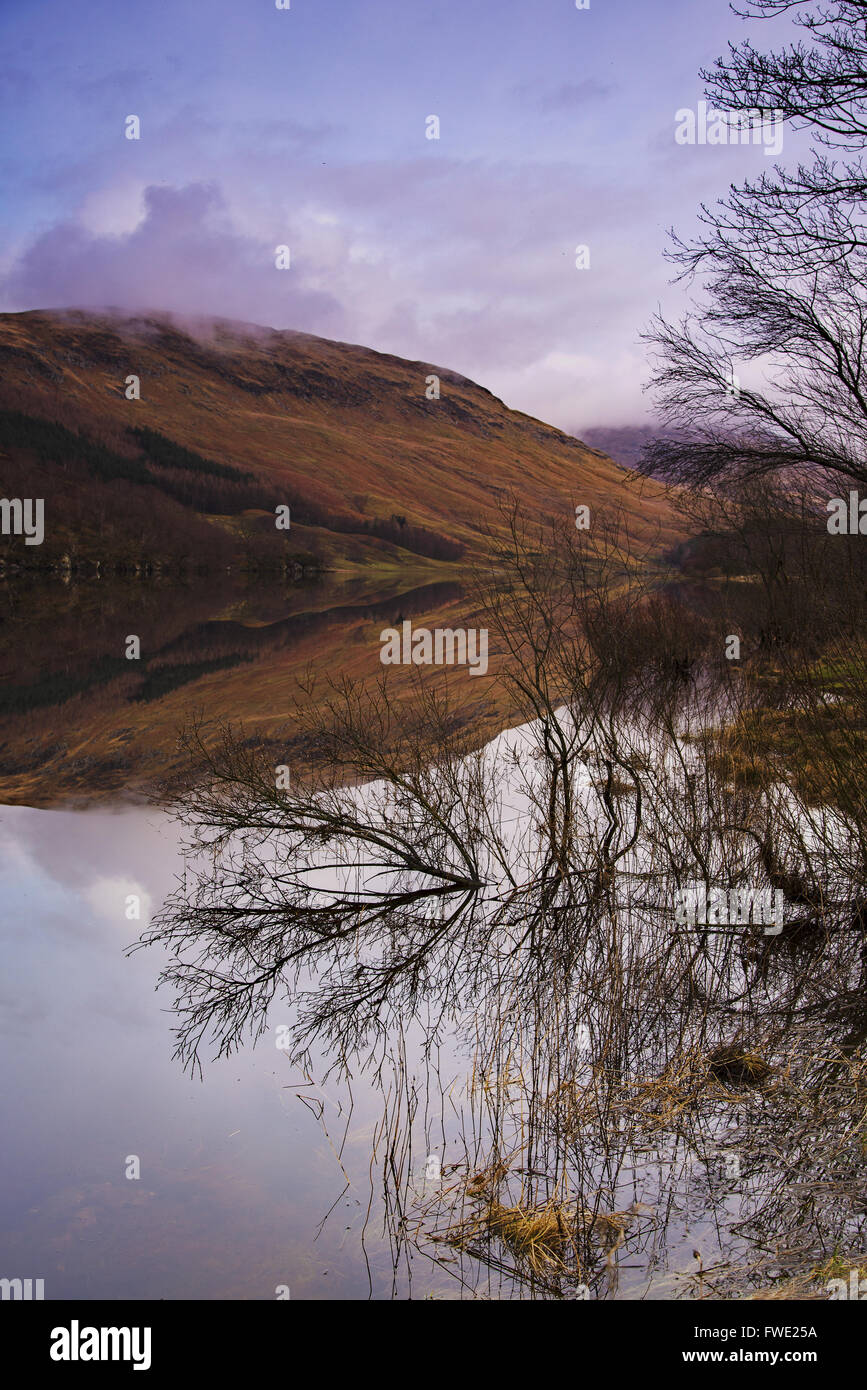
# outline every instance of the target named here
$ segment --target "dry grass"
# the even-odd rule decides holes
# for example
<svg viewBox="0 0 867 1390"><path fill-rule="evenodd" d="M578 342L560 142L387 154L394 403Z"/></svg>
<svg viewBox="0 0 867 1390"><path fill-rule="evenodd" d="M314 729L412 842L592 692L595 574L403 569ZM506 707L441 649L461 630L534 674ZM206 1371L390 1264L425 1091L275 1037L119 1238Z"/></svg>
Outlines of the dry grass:
<svg viewBox="0 0 867 1390"><path fill-rule="evenodd" d="M719 1102L732 1104L741 1101L744 1088L784 1083L785 1078L775 1076L772 1068L757 1055L735 1047L720 1047L708 1056L696 1048L673 1058L658 1076L625 1080L611 1095L604 1073L597 1071L586 1082L566 1081L548 1097L548 1104L555 1109L569 1132L576 1132L597 1114L602 1104L625 1123L637 1123L644 1132L673 1128L684 1115L692 1113L699 1104Z"/></svg>
<svg viewBox="0 0 867 1390"><path fill-rule="evenodd" d="M730 1086L737 1087L762 1085L771 1074L772 1069L762 1058L735 1045L718 1047L709 1057L709 1069L716 1079Z"/></svg>
<svg viewBox="0 0 867 1390"><path fill-rule="evenodd" d="M522 1272L542 1278L580 1272L576 1236L579 1220L575 1202L553 1198L543 1203L518 1202L507 1206L494 1194L508 1176L508 1166L499 1161L472 1175L463 1186L460 1205L474 1208L469 1215L451 1224L443 1234L433 1238L470 1253L494 1239L513 1257Z"/></svg>
<svg viewBox="0 0 867 1390"><path fill-rule="evenodd" d="M540 1207L531 1208L519 1205L507 1207L493 1199L476 1220L477 1231L483 1230L506 1245L517 1259L539 1275L557 1269L565 1271L570 1268L564 1259L564 1254L574 1243L574 1218L571 1219L564 1204L552 1201Z"/></svg>

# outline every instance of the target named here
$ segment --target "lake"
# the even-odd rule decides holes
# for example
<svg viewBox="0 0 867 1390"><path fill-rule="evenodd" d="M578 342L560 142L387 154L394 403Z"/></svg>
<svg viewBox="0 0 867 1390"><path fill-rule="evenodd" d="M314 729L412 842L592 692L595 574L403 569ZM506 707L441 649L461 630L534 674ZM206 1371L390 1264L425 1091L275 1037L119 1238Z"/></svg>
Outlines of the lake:
<svg viewBox="0 0 867 1390"><path fill-rule="evenodd" d="M483 721L454 753L421 767L399 795L378 782L322 792L408 847L409 879L395 863L377 872L378 890L419 881L421 856L456 879L457 910L437 899L379 937L363 928L312 943L299 980L258 1018L261 1035L219 1059L204 1045L200 1078L177 1059L172 989L155 989L170 941L125 954L195 862L182 854L182 827L157 806L128 798L169 766L185 708L252 722L270 757L293 683L314 662L376 672L378 627L472 611L473 594L439 583L396 594L365 588L237 595L116 590L6 596L7 661L22 669L3 709L6 796L41 802L0 809L4 975L0 1004L4 1067L0 1276L44 1279L47 1299L688 1298L736 1296L786 1279L864 1241L864 1071L854 1051L864 1032L857 940L842 933L829 950L795 936L678 931L669 908L672 886L689 866L683 808L694 810L719 873L721 807L696 799L695 775L652 723L618 727L545 718L504 731L474 753ZM315 892L278 888L270 855L258 854L238 907L229 860L215 856L201 910L243 914L264 890L277 914L295 900L292 932L305 932L324 904L351 922L374 883L350 856L337 873L323 845L307 859ZM114 638L146 625L163 608L168 627L140 670L109 665ZM309 1001L325 1000L305 1065L287 1055ZM549 811L551 785L570 802L569 874L560 872L562 822ZM365 972L387 971L365 1035ZM545 778L552 744L569 745L566 775ZM461 831L458 847L443 838L438 796ZM112 766L117 730L128 732L126 761ZM64 643L86 632L91 646L64 658ZM50 755L28 767L34 746Z"/></svg>

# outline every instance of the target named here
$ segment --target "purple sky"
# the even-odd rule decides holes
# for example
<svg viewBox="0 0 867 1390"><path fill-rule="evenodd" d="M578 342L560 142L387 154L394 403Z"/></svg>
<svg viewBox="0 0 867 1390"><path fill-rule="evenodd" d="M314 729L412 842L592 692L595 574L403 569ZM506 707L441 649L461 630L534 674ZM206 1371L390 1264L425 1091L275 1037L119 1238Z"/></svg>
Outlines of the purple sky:
<svg viewBox="0 0 867 1390"><path fill-rule="evenodd" d="M760 148L678 145L674 114L702 98L698 69L749 32L760 47L778 45L790 32L786 21L744 23L720 0L590 0L590 10L577 10L572 0L292 0L288 11L261 0L3 0L0 177L5 193L0 251L0 309L114 304L220 315L316 333L447 366L482 383L510 404L570 430L641 422L652 406L640 389L647 371L638 335L658 305L676 317L684 300L662 255L669 226L689 232L698 206L773 163ZM590 269L575 269L576 245L590 246ZM274 268L279 244L291 247L291 269ZM125 139L125 120L140 116L141 140ZM787 130L782 161L804 149ZM440 140L424 135L429 115L440 117Z"/></svg>

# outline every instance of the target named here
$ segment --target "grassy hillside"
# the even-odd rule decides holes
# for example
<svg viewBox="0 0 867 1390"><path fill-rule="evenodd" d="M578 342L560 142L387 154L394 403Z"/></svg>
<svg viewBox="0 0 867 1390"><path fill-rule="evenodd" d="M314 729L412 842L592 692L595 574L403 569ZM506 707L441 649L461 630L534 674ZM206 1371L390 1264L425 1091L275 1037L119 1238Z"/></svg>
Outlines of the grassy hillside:
<svg viewBox="0 0 867 1390"><path fill-rule="evenodd" d="M572 437L508 408L487 390L445 369L301 334L215 320L182 327L163 315L135 319L79 312L0 314L0 486L5 497L45 497L46 533L44 545L25 547L22 537L0 537L0 556L12 567L214 570L218 568L279 569L286 561L308 567L393 568L454 566L484 550L487 528L499 526L498 505L513 494L530 515L559 515L582 502L594 508L622 505L631 513L635 531L672 542L678 535L658 484L642 480ZM275 528L275 507L290 506L291 530ZM141 399L126 399L127 378L139 378ZM439 379L440 399L427 399L431 375Z"/></svg>

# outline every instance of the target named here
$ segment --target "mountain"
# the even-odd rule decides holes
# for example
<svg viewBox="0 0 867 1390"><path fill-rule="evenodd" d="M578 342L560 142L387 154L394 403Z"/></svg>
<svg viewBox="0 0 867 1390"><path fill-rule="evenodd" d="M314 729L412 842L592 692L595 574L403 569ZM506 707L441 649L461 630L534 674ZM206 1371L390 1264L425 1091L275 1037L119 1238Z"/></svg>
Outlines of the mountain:
<svg viewBox="0 0 867 1390"><path fill-rule="evenodd" d="M177 734L197 710L240 723L281 762L304 763L293 729L292 704L323 698L309 683L310 671L363 681L381 676L381 631L407 620L453 628L478 626L478 600L466 569L505 523L497 505L515 497L529 517L572 516L578 503L599 511L622 506L635 533L662 551L683 538L658 483L635 475L567 434L508 408L486 389L444 368L304 335L215 320L180 321L161 315L38 311L0 316L0 496L45 501L43 544L28 546L20 533L0 539L0 574L19 577L0 588L0 800L45 806L129 794L180 767ZM459 667L448 678L462 716L483 740L516 717L494 675L509 655L492 643L489 677L475 680ZM392 684L409 700L416 668L395 668ZM274 509L289 506L292 527L278 531ZM258 574L274 570L294 583L258 583ZM128 660L128 634L140 640L140 658ZM198 571L208 582L176 583Z"/></svg>
<svg viewBox="0 0 867 1390"><path fill-rule="evenodd" d="M497 506L514 495L531 516L570 515L580 502L595 510L623 505L637 534L658 535L661 547L680 536L658 483L637 476L571 436L507 407L488 390L447 369L309 335L217 319L182 321L160 313L130 318L111 311L35 311L0 315L0 484L4 497L45 499L45 540L27 547L22 535L3 536L1 553L7 567L82 572L210 571L224 568L368 571L372 569L449 570L486 549L488 529L503 525ZM290 508L291 528L279 531L274 521L279 506Z"/></svg>
<svg viewBox="0 0 867 1390"><path fill-rule="evenodd" d="M685 440L690 436L682 429L676 429L658 424L645 424L619 427L593 427L582 432L583 441L592 448L602 452L626 468L631 470L639 468L642 463L646 446L656 440L664 437L672 439ZM658 467L650 470L649 476L663 483L674 481L673 477Z"/></svg>
<svg viewBox="0 0 867 1390"><path fill-rule="evenodd" d="M626 468L635 469L639 466L645 445L657 437L660 432L658 428L650 425L636 425L620 427L594 427L583 431L582 436L586 444L606 454Z"/></svg>

